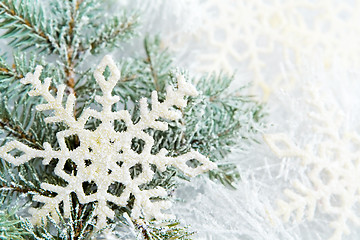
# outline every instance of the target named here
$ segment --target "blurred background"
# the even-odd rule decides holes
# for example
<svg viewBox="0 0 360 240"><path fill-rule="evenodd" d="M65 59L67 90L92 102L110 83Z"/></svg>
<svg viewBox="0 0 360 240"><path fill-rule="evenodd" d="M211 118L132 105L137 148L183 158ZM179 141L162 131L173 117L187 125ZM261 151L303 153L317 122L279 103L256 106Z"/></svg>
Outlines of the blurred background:
<svg viewBox="0 0 360 240"><path fill-rule="evenodd" d="M258 143L243 150L236 150L228 160L238 165L241 170L242 181L238 183L236 190L225 189L222 185L200 178L185 185L177 194L178 200L173 211L182 220L197 232L196 239L360 239L359 218L360 180L359 94L360 86L359 70L360 58L360 1L354 0L196 0L161 1L117 0L118 8L141 9L143 29L140 34L148 32L160 34L164 47L175 53L177 65L190 70L191 75L214 71L235 74L235 84L242 85L250 83L249 93L266 105L268 125Z"/></svg>

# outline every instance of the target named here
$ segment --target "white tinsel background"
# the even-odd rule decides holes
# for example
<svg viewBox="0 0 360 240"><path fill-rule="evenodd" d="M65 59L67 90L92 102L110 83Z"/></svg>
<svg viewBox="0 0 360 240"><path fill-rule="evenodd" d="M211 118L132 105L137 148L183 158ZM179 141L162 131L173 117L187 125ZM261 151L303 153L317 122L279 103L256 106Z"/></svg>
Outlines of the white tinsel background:
<svg viewBox="0 0 360 240"><path fill-rule="evenodd" d="M236 150L226 161L236 163L241 171L241 179L236 190L227 189L203 176L186 183L175 193L178 199L172 211L196 232L194 239L360 239L360 229L358 225L360 189L359 182L360 172L357 162L360 158L359 115L360 65L360 2L339 0L274 0L224 1L214 0L192 1L118 1L119 7L140 8L144 27L141 33L156 32L162 37L163 45L175 53L177 65L190 69L191 74L222 70L231 73L236 72L236 84L252 83L249 92L266 104L268 126L263 131L260 143L245 147L245 151ZM296 220L296 211L292 212L288 222L283 221L277 204L279 200L304 206L305 213ZM341 211L354 216L352 220L345 218L348 229L340 226L336 234L332 224L340 221ZM299 201L291 201L285 193L284 189L289 189ZM295 186L299 181L307 190L301 194ZM306 211L311 206L315 207L313 219ZM330 207L325 206L328 200Z"/></svg>

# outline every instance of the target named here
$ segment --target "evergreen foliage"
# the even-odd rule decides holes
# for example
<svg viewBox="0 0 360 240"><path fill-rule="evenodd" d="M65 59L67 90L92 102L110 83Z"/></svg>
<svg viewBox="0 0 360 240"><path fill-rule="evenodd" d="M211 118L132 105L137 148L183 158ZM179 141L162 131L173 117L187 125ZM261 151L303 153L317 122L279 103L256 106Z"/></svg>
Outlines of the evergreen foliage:
<svg viewBox="0 0 360 240"><path fill-rule="evenodd" d="M85 107L95 104L94 98L99 89L92 75L96 61L92 64L88 60L108 52L115 47L121 47L124 42L130 40L137 35L138 13L122 13L113 16L105 15L102 1L90 0L43 1L33 0L0 0L0 27L3 31L2 38L8 39L8 44L14 51L0 56L0 128L1 144L14 139L22 142L35 149L43 149L43 142L49 142L54 148L58 147L55 134L65 128L62 124L46 124L44 119L48 113L37 112L34 107L43 101L39 96L30 98L27 94L31 87L21 85L20 80L29 72L33 72L37 65L44 66L41 78L50 77L54 80L49 89L55 94L57 83L67 84L67 94L74 92L77 98L75 116L79 116ZM230 85L234 77L223 74L209 74L198 79L187 77L202 94L189 98L188 106L182 110L184 118L175 122L169 122L169 130L165 132L152 130L148 130L154 138L155 142L152 152L157 153L161 148L165 148L174 156L180 155L194 148L218 164L218 169L210 172L209 177L231 187L241 177L235 164L225 164L221 162L233 149L255 140L257 131L261 128L264 114L261 106L250 97L242 94L241 89L231 90ZM25 202L37 205L31 200L34 193L47 196L52 194L41 189L40 183L45 182L61 185L65 182L53 173L54 163L44 167L39 158L21 166L16 167L0 159L0 238L19 239L96 239L99 233L94 231L93 204L80 204L75 195L72 199L72 213L69 219L64 218L59 211L60 223L56 223L50 216L38 227L19 217L28 205L13 200L21 197ZM118 65L121 70L121 80L113 90L113 94L119 96L121 103L113 106L114 110L126 109L130 111L134 122L139 118L138 100L142 97L149 98L153 90L159 91L159 100L164 99L166 86L175 84L175 75L179 71L173 64L170 53L160 47L160 39L156 37L145 37L142 56L124 58L117 56ZM193 233L175 221L159 223L153 222L146 223L132 220L144 239L189 239ZM150 189L160 185L172 193L178 183L176 177L187 178L174 168L169 168L164 172L156 171L154 179L143 188ZM126 208L115 209L120 223L114 224L126 224L121 219L122 213L131 213L132 199ZM95 129L98 123L94 120L88 122L88 129ZM68 139L68 146L76 146L78 139ZM133 149L142 149L142 142L133 142ZM126 127L123 122L115 122L117 130ZM114 186L113 192L122 192L121 186ZM74 171L75 166L69 164L67 171ZM13 205L18 211L9 209ZM10 54L12 59L6 59Z"/></svg>
<svg viewBox="0 0 360 240"><path fill-rule="evenodd" d="M0 211L0 239L5 240L9 239L16 240L21 240L28 236L29 234L26 230L22 228L21 223L22 222L16 215L14 210L6 210L4 211Z"/></svg>
<svg viewBox="0 0 360 240"><path fill-rule="evenodd" d="M152 222L151 222L147 224L142 224L138 222L136 223L136 227L143 232L145 239L152 240L168 240L177 239L186 240L191 239L191 236L195 233L193 232L188 231L187 227L179 227L180 223L181 222L174 220L170 220L172 221Z"/></svg>

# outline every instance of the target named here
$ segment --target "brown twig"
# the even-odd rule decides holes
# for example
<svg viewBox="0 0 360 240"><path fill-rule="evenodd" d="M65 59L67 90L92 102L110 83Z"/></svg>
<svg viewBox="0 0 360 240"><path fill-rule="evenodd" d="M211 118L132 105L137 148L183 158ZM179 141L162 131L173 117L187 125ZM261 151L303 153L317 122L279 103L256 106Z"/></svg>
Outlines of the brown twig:
<svg viewBox="0 0 360 240"><path fill-rule="evenodd" d="M76 6L74 12L71 14L71 18L68 25L69 25L68 36L69 34L69 40L67 43L67 60L65 70L66 77L67 79L66 83L72 93L76 95L75 89L75 71L74 73L75 62L73 58L74 49L72 47L72 41L74 40L75 16L75 14L78 9L79 5L81 4L82 0L78 1L77 0Z"/></svg>
<svg viewBox="0 0 360 240"><path fill-rule="evenodd" d="M130 30L135 23L133 22L128 22L118 25L116 30L112 32L113 33L109 36L104 36L100 35L100 38L91 42L90 45L90 49L94 50L94 49L98 48L101 44L101 43L106 42L117 37L117 36L123 32ZM82 51L84 51L83 48Z"/></svg>
<svg viewBox="0 0 360 240"><path fill-rule="evenodd" d="M23 78L25 77L23 75L18 73L17 71L16 73L16 66L14 63L12 66L13 70L5 67L1 67L0 69L0 73L9 75L10 76L14 77L18 80L22 79Z"/></svg>
<svg viewBox="0 0 360 240"><path fill-rule="evenodd" d="M3 72L8 73L9 71L9 69L2 67L1 69L0 67L0 72Z"/></svg>
<svg viewBox="0 0 360 240"><path fill-rule="evenodd" d="M76 82L76 75L74 69L76 65L76 61L78 57L77 54L74 58L74 50L72 46L72 43L74 39L74 30L76 27L75 16L78 9L83 0L77 0L76 3L75 9L71 15L71 18L68 25L69 27L68 33L69 39L67 43L67 56L65 68L66 82L71 94L73 94L76 96L75 86ZM76 117L77 113L76 112L76 103L75 101L74 113L74 117Z"/></svg>
<svg viewBox="0 0 360 240"><path fill-rule="evenodd" d="M84 220L80 219L83 209L83 205L79 203L79 205L80 205L78 210L77 215L76 217L80 220L78 224L78 225L75 230L75 234L74 238L75 240L79 239L80 235L81 232L83 227L84 227L83 225L83 221Z"/></svg>
<svg viewBox="0 0 360 240"><path fill-rule="evenodd" d="M11 134L19 138L24 140L29 143L35 147L39 149L44 149L36 140L31 133L27 133L19 126L13 126L13 124L11 124L9 120L5 119L1 119L0 124L0 128L7 130Z"/></svg>
<svg viewBox="0 0 360 240"><path fill-rule="evenodd" d="M140 223L142 222L138 223L140 222L136 220L134 221L136 226L141 232L145 240L149 240L152 238L149 235L148 230L147 230L145 226L144 228L145 223L144 222Z"/></svg>
<svg viewBox="0 0 360 240"><path fill-rule="evenodd" d="M5 188L9 188L13 190L14 191L23 193L36 192L40 194L43 194L43 192L42 192L37 189L27 188L23 188L11 185L8 186L4 184L2 184L2 187L1 185L0 189Z"/></svg>
<svg viewBox="0 0 360 240"><path fill-rule="evenodd" d="M122 77L120 81L123 82L130 81L136 79L138 76L134 74L134 75L124 77L123 79Z"/></svg>
<svg viewBox="0 0 360 240"><path fill-rule="evenodd" d="M53 40L52 42L51 40L47 34L40 29L39 28L35 28L25 17L21 15L17 15L17 14L14 10L7 7L4 3L0 3L0 8L4 9L5 13L15 18L23 24L27 26L30 30L44 40L54 48L52 49L57 49L58 47L58 45L54 44Z"/></svg>
<svg viewBox="0 0 360 240"><path fill-rule="evenodd" d="M155 87L156 91L159 91L158 81L158 77L156 72L155 71L152 60L151 56L150 51L146 42L146 39L145 42L144 47L145 45L145 50L147 58L146 60L149 64L150 69L152 77L153 77Z"/></svg>

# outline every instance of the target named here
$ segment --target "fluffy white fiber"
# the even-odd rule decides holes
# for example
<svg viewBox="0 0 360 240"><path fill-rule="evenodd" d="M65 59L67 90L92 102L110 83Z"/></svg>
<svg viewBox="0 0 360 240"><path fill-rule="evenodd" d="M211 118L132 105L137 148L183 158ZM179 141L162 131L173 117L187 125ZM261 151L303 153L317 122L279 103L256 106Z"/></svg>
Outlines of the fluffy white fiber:
<svg viewBox="0 0 360 240"><path fill-rule="evenodd" d="M236 190L225 189L220 185L209 181L205 178L199 178L196 182L188 183L178 192L178 196L186 201L176 205L175 213L198 232L197 239L329 239L335 233L330 224L340 218L338 214L323 209L323 199L319 200L312 220L307 220L306 215L297 222L293 213L290 218L290 222L285 223L276 213L279 209L276 203L279 199L290 201L284 194L284 189L293 189L293 182L298 180L315 193L323 189L314 187L309 175L315 164L302 165L299 156L278 158L265 142L254 146L245 153L232 155L229 160L237 163L242 172L242 180L238 185ZM315 155L331 164L343 161L359 161L359 155L356 141L343 141L339 149L349 149L357 159L340 159L344 154L332 158L318 154L316 147L320 145L326 150L332 147L332 142L325 136L316 131L318 127L318 121L310 118L309 114L315 111L313 104L309 100L308 90L312 86L322 94L323 98L314 104L323 103L332 110L337 108L344 118L344 122L339 129L333 129L333 134L348 132L357 133L359 129L358 117L360 112L357 108L359 105L360 75L339 69L328 71L319 68L313 69L303 66L301 71L296 74L298 81L297 87L290 91L279 90L277 96L269 105L269 120L272 124L265 134L280 133L285 135L301 149L306 145L314 146ZM333 179L339 183L338 188L329 188L330 192L336 192L347 185L359 186L357 171L347 170L340 167L333 170L343 171L353 177L353 182L344 182L340 179ZM349 220L348 225L350 232L349 236L344 233L332 239L358 239L360 232L358 226ZM357 201L353 205L344 203L342 211L350 211L359 217L359 192L354 196ZM329 194L330 201L337 206L336 199ZM324 122L330 122L335 119L319 119Z"/></svg>

